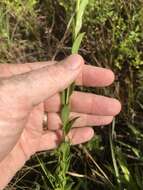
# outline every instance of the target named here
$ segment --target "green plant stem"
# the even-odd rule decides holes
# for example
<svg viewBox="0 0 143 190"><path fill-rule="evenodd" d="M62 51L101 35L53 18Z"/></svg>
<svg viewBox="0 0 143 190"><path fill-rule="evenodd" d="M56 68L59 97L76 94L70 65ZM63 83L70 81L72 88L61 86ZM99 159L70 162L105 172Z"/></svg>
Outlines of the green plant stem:
<svg viewBox="0 0 143 190"><path fill-rule="evenodd" d="M57 151L58 162L58 166L56 172L57 177L56 190L69 190L71 189L73 184L71 182L67 175L69 169L71 157L70 152L70 145L71 145L70 141L67 137L68 134L73 124L76 120L77 118L70 120L70 107L69 102L70 104L70 98L73 92L75 87L75 83L74 83L61 93L61 103L62 101L61 110L61 118L63 126L63 138L62 142L59 147ZM74 54L78 53L82 40L84 36L84 33L80 33L80 32L82 25L82 19L84 12L85 9L88 3L88 0L77 0L76 3L76 12L74 21L75 25L73 29L73 39L72 54Z"/></svg>

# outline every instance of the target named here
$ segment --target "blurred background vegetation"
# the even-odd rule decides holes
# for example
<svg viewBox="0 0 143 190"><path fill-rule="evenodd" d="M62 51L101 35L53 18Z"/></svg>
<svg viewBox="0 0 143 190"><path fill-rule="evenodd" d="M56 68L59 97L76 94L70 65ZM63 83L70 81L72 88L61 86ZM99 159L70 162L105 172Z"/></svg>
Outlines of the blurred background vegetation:
<svg viewBox="0 0 143 190"><path fill-rule="evenodd" d="M74 190L102 190L106 189L129 190L143 190L143 65L143 0L89 0L89 5L86 11L83 28L82 30L87 33L79 53L85 58L87 64L109 68L115 72L116 76L116 81L111 87L104 89L97 88L93 89L89 88L83 89L85 91L98 93L112 97L118 98L122 103L122 112L109 127L100 126L95 128L96 136L92 141L84 145L77 146L72 148L72 162L69 175L75 183ZM71 31L67 31L67 25L70 18L74 11L74 0L0 0L0 63L21 63L37 61L43 61L51 59L55 59L60 60L71 53L72 38ZM50 189L49 183L35 155L33 157L15 177L15 178L9 185L8 190L21 189L41 190ZM55 160L51 151L44 153L38 153L38 157L44 162L48 170L52 170L53 164L55 164Z"/></svg>

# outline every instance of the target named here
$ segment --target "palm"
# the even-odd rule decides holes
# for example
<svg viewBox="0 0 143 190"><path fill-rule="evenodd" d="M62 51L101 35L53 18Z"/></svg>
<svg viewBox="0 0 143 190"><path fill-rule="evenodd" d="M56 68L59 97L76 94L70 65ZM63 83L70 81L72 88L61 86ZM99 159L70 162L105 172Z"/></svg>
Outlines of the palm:
<svg viewBox="0 0 143 190"><path fill-rule="evenodd" d="M29 117L26 125L18 142L18 144L21 144L20 148L24 151L24 154L28 157L35 153L38 150L43 131L42 130L42 124L44 111L43 108L43 104L40 105L35 107L32 111Z"/></svg>
<svg viewBox="0 0 143 190"><path fill-rule="evenodd" d="M37 151L39 147L41 136L42 138L42 126L43 110L43 106L42 104L34 108L27 119L27 123L17 143L13 149L7 156L3 161L3 164L6 165L9 161L10 160L17 164L18 166L21 161L22 160L26 161L29 157ZM19 159L19 155L20 153L20 157Z"/></svg>

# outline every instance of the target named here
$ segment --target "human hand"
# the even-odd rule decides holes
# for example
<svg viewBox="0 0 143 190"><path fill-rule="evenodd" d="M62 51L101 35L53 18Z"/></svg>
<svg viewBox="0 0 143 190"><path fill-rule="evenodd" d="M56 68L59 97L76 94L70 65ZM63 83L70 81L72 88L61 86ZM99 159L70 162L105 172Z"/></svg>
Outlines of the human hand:
<svg viewBox="0 0 143 190"><path fill-rule="evenodd" d="M0 189L2 189L11 179L14 175L34 153L38 151L56 148L62 137L61 122L58 114L60 107L60 97L59 93L72 83L76 78L76 83L81 85L94 87L101 86L101 87L110 85L114 81L114 76L112 72L105 69L88 66L83 65L83 61L81 57L77 55L74 55L65 60L60 64L55 64L55 62L36 63L12 65L0 65L0 72L1 81L0 86L0 164L0 170L3 171L3 177L0 175ZM85 142L91 139L94 133L92 128L89 126L104 125L110 123L115 115L119 113L121 106L119 102L114 99L81 92L76 92L72 95L71 102L71 109L72 111L71 116L81 116L74 125L74 128L70 131L69 136L73 144L77 144ZM47 112L48 118L48 122L47 131L43 131L43 120L45 111ZM74 68L70 67L73 63Z"/></svg>

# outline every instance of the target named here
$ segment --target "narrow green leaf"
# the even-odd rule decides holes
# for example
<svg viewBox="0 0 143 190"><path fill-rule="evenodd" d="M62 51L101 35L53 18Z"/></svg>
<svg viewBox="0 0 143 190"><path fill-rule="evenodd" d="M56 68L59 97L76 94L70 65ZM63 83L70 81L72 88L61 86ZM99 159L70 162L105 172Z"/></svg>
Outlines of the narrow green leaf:
<svg viewBox="0 0 143 190"><path fill-rule="evenodd" d="M72 94L74 90L75 84L76 83L72 83L65 91L65 103L63 104L69 104L70 98L70 97Z"/></svg>
<svg viewBox="0 0 143 190"><path fill-rule="evenodd" d="M66 100L66 91L64 90L61 94L61 101L62 105L64 105Z"/></svg>
<svg viewBox="0 0 143 190"><path fill-rule="evenodd" d="M80 5L81 1L82 0L77 0L76 6L76 10L78 13Z"/></svg>
<svg viewBox="0 0 143 190"><path fill-rule="evenodd" d="M65 134L67 135L69 132L72 126L71 123L68 123L65 128Z"/></svg>
<svg viewBox="0 0 143 190"><path fill-rule="evenodd" d="M85 34L86 33L82 33L80 34L79 34L74 43L72 49L72 54L78 53L78 51L80 47L82 40Z"/></svg>
<svg viewBox="0 0 143 190"><path fill-rule="evenodd" d="M71 96L75 88L75 82L71 84L69 92L69 96Z"/></svg>
<svg viewBox="0 0 143 190"><path fill-rule="evenodd" d="M115 148L113 142L113 134L114 132L113 131L115 127L115 119L112 124L112 128L109 133L109 138L111 153L113 165L115 171L115 175L117 180L118 185L120 186L121 183L120 178L119 170L116 158L115 152Z"/></svg>
<svg viewBox="0 0 143 190"><path fill-rule="evenodd" d="M121 169L124 175L125 180L128 182L130 182L130 171L129 171L124 159L121 155L122 154L119 155L118 153L118 162Z"/></svg>
<svg viewBox="0 0 143 190"><path fill-rule="evenodd" d="M70 114L70 110L69 105L64 105L61 112L61 116L62 122L64 126L63 127L65 127L65 126L68 122L69 114Z"/></svg>
<svg viewBox="0 0 143 190"><path fill-rule="evenodd" d="M49 181L53 188L55 187L54 184L55 180L56 180L54 176L52 174L47 168L44 163L43 160L42 160L37 156L36 156L39 163L46 177Z"/></svg>
<svg viewBox="0 0 143 190"><path fill-rule="evenodd" d="M66 95L65 104L69 104L70 96L70 85L66 90Z"/></svg>
<svg viewBox="0 0 143 190"><path fill-rule="evenodd" d="M122 178L122 182L124 180L127 184L131 184L130 183L132 180L132 176L128 168L126 157L124 156L120 148L117 148L116 151L117 156L118 164L121 169L122 174L124 174L121 176L125 178Z"/></svg>
<svg viewBox="0 0 143 190"><path fill-rule="evenodd" d="M135 155L136 156L139 158L140 156L139 150L136 148L128 144L121 141L117 141L119 144L131 150Z"/></svg>
<svg viewBox="0 0 143 190"><path fill-rule="evenodd" d="M81 5L77 5L79 6L78 9L76 21L75 32L75 37L76 39L82 27L82 23L83 15L88 4L89 0L82 0L80 4Z"/></svg>
<svg viewBox="0 0 143 190"><path fill-rule="evenodd" d="M67 125L66 124L65 131L66 135L67 135L75 122L79 117L76 117L72 119L72 121L71 119Z"/></svg>

